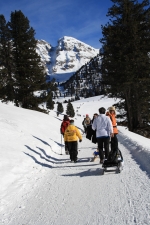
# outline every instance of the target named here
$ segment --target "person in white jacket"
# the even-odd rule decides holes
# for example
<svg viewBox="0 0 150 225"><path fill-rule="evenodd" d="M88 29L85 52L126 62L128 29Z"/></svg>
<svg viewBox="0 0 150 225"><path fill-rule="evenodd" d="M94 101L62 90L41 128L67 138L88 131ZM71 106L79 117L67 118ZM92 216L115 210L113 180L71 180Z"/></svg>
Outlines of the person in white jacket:
<svg viewBox="0 0 150 225"><path fill-rule="evenodd" d="M92 125L92 129L95 130L96 130L96 136L98 144L99 153L100 159L100 163L103 163L104 159L104 156L103 147L104 145L105 153L105 159L107 159L109 154L109 143L110 137L113 137L113 128L112 123L109 117L105 115L106 109L104 107L100 107L99 110L100 115L96 118L94 120Z"/></svg>

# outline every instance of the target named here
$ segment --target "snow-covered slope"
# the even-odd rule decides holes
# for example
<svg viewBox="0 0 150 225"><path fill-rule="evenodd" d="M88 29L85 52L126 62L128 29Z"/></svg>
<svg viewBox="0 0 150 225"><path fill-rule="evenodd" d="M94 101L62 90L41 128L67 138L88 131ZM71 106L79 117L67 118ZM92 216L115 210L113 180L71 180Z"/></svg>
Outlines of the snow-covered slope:
<svg viewBox="0 0 150 225"><path fill-rule="evenodd" d="M115 225L149 225L150 217L150 166L150 140L141 136L128 131L125 127L119 127L119 147L122 152L124 159L124 169L119 175L113 172L107 172L102 176L102 168L98 160L94 162L90 162L97 145L94 144L83 135L83 140L79 145L79 152L78 156L79 160L76 164L70 162L69 157L64 154L64 145L62 137L60 134L60 125L64 115L56 116L56 103L54 111L50 111L49 115L4 104L0 102L0 139L0 203L0 225L67 225ZM106 108L114 104L114 100L110 98L102 98L102 95L90 98L80 100L72 103L76 113L74 118L76 126L82 131L82 122L86 113L92 117L94 113L98 112L98 108L102 106ZM63 103L65 111L67 105ZM62 97L59 101L65 101Z"/></svg>
<svg viewBox="0 0 150 225"><path fill-rule="evenodd" d="M51 75L51 78L56 76L58 81L58 74L71 74L68 76L70 76L76 71L88 62L99 53L99 49L96 49L72 37L70 37L64 36L58 40L58 44L56 47L52 47L50 44L43 40L39 40L37 44L37 52L40 56L42 61L45 66L45 69L48 75Z"/></svg>

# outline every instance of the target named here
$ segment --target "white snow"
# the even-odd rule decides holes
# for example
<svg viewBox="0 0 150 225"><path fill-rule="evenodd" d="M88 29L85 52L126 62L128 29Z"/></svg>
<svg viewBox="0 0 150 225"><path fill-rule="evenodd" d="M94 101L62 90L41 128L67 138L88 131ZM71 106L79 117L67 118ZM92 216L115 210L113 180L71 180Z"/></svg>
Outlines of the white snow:
<svg viewBox="0 0 150 225"><path fill-rule="evenodd" d="M150 219L150 140L141 136L128 131L125 127L119 127L119 135L118 133L119 147L124 157L124 168L122 172L116 175L115 171L105 173L102 176L102 167L98 159L94 162L90 162L97 145L94 144L83 135L83 140L79 145L79 152L78 156L79 160L77 163L71 163L68 156L64 154L64 144L60 134L60 125L64 115L56 116L56 104L54 110L49 113L49 115L0 103L1 110L0 115L0 175L1 179L0 186L0 224L3 225L126 225L150 225ZM72 103L76 112L75 121L76 126L82 131L82 121L85 114L89 114L91 118L98 110L102 106L106 108L114 104L114 99L97 97L83 99ZM63 101L63 98L57 101ZM63 104L64 108L67 104Z"/></svg>
<svg viewBox="0 0 150 225"><path fill-rule="evenodd" d="M41 58L41 60L44 64L47 75L50 75L50 79L54 78L57 80L55 81L63 82L70 78L74 73L87 63L94 57L99 53L99 49L96 49L87 44L72 37L64 36L58 40L58 45L54 47L53 47L47 42L43 40L38 40L36 51Z"/></svg>

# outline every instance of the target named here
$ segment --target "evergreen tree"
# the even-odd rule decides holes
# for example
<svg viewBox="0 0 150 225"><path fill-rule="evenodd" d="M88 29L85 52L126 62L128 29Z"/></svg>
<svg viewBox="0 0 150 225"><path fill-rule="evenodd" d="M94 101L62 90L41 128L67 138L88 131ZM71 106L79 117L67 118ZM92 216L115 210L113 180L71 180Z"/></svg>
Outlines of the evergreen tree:
<svg viewBox="0 0 150 225"><path fill-rule="evenodd" d="M64 111L64 109L62 103L58 102L57 109L58 114L65 112Z"/></svg>
<svg viewBox="0 0 150 225"><path fill-rule="evenodd" d="M52 99L52 95L49 95L48 99L47 100L47 104L46 102L47 109L53 110L54 108L54 101Z"/></svg>
<svg viewBox="0 0 150 225"><path fill-rule="evenodd" d="M13 101L14 97L14 77L13 64L13 60L11 52L12 46L10 39L11 40L10 32L4 16L2 15L0 15L0 97L2 100L3 101Z"/></svg>
<svg viewBox="0 0 150 225"><path fill-rule="evenodd" d="M112 97L118 97L124 100L124 104L121 103L127 113L128 122L128 126L130 131L136 131L140 127L147 126L150 121L150 59L148 53L150 49L150 14L149 1L145 0L141 3L139 3L135 0L111 0L114 4L108 11L107 16L111 17L110 22L103 26L102 27L103 38L99 41L103 44L101 54L102 59L101 68L102 78L102 82L107 85L107 93Z"/></svg>
<svg viewBox="0 0 150 225"><path fill-rule="evenodd" d="M8 24L9 29L11 34L11 38L13 47L12 52L14 69L15 85L15 99L16 105L20 105L25 108L36 110L41 110L38 106L44 99L36 96L36 91L40 91L41 95L46 86L46 75L44 74L44 70L41 64L40 58L36 52L36 41L34 37L35 33L34 29L29 25L29 21L20 10L11 13L11 18Z"/></svg>
<svg viewBox="0 0 150 225"><path fill-rule="evenodd" d="M75 116L75 112L72 104L70 103L72 102L68 102L67 106L66 113L69 117L74 117Z"/></svg>

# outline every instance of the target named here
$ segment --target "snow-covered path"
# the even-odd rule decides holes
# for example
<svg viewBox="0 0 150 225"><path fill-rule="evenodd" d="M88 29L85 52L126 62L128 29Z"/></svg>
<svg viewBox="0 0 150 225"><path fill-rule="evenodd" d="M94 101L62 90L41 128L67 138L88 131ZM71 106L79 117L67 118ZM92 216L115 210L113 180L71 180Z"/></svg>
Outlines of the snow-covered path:
<svg viewBox="0 0 150 225"><path fill-rule="evenodd" d="M35 161L35 167L34 171L23 178L23 183L20 182L20 187L17 187L18 193L15 192L16 189L9 189L11 195L8 194L3 200L1 205L0 224L7 225L102 225L150 225L150 181L148 175L139 166L128 149L124 145L124 141L123 137L119 136L119 148L121 149L124 159L125 165L124 169L119 175L114 172L108 172L102 175L102 169L98 159L96 162L89 162L96 145L92 143L83 136L83 143L79 143L79 160L76 164L69 161L68 156L64 155L53 154L52 156L47 154L41 149L36 150L28 148L28 156ZM41 157L45 162L39 167ZM36 155L33 156L33 150Z"/></svg>

